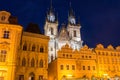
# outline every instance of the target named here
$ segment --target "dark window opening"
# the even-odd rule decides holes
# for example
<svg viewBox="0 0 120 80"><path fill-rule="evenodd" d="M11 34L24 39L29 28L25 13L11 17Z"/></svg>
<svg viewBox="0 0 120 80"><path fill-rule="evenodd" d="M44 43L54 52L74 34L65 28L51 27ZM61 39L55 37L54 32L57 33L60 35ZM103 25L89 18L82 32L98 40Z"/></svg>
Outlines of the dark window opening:
<svg viewBox="0 0 120 80"><path fill-rule="evenodd" d="M4 31L3 39L4 38L9 39L9 33L11 32L7 31Z"/></svg>

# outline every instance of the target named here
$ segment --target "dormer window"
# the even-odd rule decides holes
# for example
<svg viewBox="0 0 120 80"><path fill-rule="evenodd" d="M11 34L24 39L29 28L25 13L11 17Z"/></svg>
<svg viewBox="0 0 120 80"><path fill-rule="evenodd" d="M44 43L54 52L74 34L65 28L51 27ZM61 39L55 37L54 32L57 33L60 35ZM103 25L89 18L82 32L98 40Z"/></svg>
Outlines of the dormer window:
<svg viewBox="0 0 120 80"><path fill-rule="evenodd" d="M5 21L6 17L4 16L2 16L1 19L3 21Z"/></svg>
<svg viewBox="0 0 120 80"><path fill-rule="evenodd" d="M5 30L4 33L3 38L9 39L9 34L10 32Z"/></svg>

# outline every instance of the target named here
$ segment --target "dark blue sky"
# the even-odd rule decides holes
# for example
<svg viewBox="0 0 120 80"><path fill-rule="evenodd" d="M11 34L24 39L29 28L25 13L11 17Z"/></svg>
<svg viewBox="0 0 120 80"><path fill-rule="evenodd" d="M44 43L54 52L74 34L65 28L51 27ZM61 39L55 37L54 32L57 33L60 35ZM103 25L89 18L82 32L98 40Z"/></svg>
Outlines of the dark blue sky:
<svg viewBox="0 0 120 80"><path fill-rule="evenodd" d="M105 47L110 44L111 44L116 47L116 46L120 45L120 0L71 0L72 7L75 13L76 17L76 18L80 17L81 27L82 25L81 32L82 39L84 42L84 44L86 44L90 47L95 47L96 44L101 43L105 45ZM49 6L50 8L50 0L1 0L0 3L0 10L6 10L10 12L13 16L17 16L20 25L24 26L24 30L28 24L28 23L33 22L39 24L41 31L43 31L44 23L45 23L46 11L47 13ZM58 15L58 19L61 26L62 23L67 23L67 19L68 15L69 7L70 0L53 0L53 6L55 9L55 13L59 14Z"/></svg>

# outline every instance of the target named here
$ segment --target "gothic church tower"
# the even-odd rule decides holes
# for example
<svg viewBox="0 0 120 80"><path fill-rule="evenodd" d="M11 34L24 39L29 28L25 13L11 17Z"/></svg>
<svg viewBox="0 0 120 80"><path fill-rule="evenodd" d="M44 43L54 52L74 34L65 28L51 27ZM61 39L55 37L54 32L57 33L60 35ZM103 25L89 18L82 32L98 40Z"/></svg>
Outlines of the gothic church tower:
<svg viewBox="0 0 120 80"><path fill-rule="evenodd" d="M68 23L67 28L68 34L70 38L70 43L71 47L75 50L75 49L79 50L82 46L83 40L82 42L81 38L80 27L81 29L80 23L77 23L76 20L73 10L71 6L71 5L70 3L70 8L68 16Z"/></svg>
<svg viewBox="0 0 120 80"><path fill-rule="evenodd" d="M45 23L44 30L45 32L44 33L45 35L50 37L49 45L47 46L49 46L48 51L48 61L50 62L56 58L56 43L55 45L56 41L56 37L58 32L58 21L55 15L52 5L52 1L51 0L51 5L49 11L47 13L46 22Z"/></svg>

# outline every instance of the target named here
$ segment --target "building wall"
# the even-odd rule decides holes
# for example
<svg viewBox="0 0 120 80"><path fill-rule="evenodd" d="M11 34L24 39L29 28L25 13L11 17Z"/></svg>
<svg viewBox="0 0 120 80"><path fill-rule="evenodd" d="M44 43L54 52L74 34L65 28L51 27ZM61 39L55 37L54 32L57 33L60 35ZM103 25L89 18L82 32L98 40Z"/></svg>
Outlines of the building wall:
<svg viewBox="0 0 120 80"><path fill-rule="evenodd" d="M5 24L0 23L0 79L3 80L15 80L15 76L16 62L17 64L16 58L18 51L20 43L20 41L22 30L22 26L18 25L7 24L3 23Z"/></svg>
<svg viewBox="0 0 120 80"><path fill-rule="evenodd" d="M19 78L23 78L20 76L24 76L24 80L28 80L28 79L32 80L32 78L33 76L35 80L48 79L48 70L47 72L48 66L48 44L49 38L43 35L37 34L32 33L24 32L22 38L21 49L20 48L19 53L17 57L18 58L18 62L16 72L17 70L16 75L16 79L19 80L21 79Z"/></svg>
<svg viewBox="0 0 120 80"><path fill-rule="evenodd" d="M93 49L89 48L87 45L83 46L78 52L77 50L73 51L72 48L68 47L70 46L66 44L66 45L62 47L62 49L58 51L58 57L55 61L51 62L55 64L48 64L52 66L52 68L55 68L57 64L57 70L54 72L58 72L55 74L59 74L57 75L58 79L57 77L58 80L71 79L79 79L86 78L92 80L90 79L97 78L97 79L104 78L115 78L119 76L120 76L120 67L119 69L120 63L119 59L120 53L120 49L119 45L115 50L111 45L106 48L102 47L104 46L101 47L101 44L97 45L97 47ZM48 68L52 71L48 73L51 74L53 73L50 73L53 72L51 68ZM74 69L73 67L74 65ZM69 66L69 70L68 68ZM54 78L54 75L53 76Z"/></svg>

